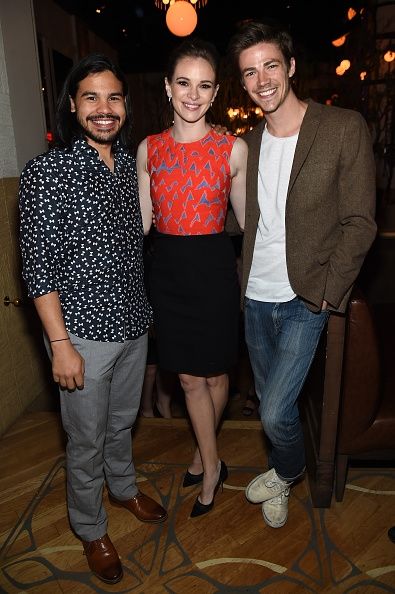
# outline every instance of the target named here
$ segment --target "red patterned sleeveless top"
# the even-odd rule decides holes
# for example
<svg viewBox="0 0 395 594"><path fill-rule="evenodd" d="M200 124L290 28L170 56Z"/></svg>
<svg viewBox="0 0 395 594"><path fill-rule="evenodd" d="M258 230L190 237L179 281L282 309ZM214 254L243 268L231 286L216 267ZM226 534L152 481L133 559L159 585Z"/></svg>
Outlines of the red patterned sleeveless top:
<svg viewBox="0 0 395 594"><path fill-rule="evenodd" d="M175 142L169 129L159 134L147 136L147 165L150 178L150 189L157 230L162 233L177 235L199 235L223 232L231 183L229 159L236 137L224 135L211 130L200 140L188 143Z"/></svg>

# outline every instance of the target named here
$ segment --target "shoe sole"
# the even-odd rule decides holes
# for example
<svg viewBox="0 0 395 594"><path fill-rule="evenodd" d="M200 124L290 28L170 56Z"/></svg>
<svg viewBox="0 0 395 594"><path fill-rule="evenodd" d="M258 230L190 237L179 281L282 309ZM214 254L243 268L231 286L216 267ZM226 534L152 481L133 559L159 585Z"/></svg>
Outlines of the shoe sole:
<svg viewBox="0 0 395 594"><path fill-rule="evenodd" d="M109 579L104 578L97 573L91 570L93 575L99 579L101 581L108 584L115 584L119 582L120 582L123 577L123 570L121 573L117 578L111 580Z"/></svg>
<svg viewBox="0 0 395 594"><path fill-rule="evenodd" d="M275 524L270 522L266 516L264 512L262 512L263 518L266 524L270 527L275 528L279 528L283 527L286 523L288 518L287 518L281 523Z"/></svg>
<svg viewBox="0 0 395 594"><path fill-rule="evenodd" d="M245 495L248 501L249 501L252 503L262 503L263 501L264 500L260 501L253 499L251 499L249 495L249 491L251 488L258 480L262 475L258 475L260 476L256 477L246 486L245 491Z"/></svg>
<svg viewBox="0 0 395 594"><path fill-rule="evenodd" d="M266 515L264 510L262 507L262 515L265 522L270 528L281 528L287 523L288 517L288 516L285 518L284 522L277 524L272 523Z"/></svg>
<svg viewBox="0 0 395 594"><path fill-rule="evenodd" d="M131 510L126 510L133 515L140 521L144 523L155 524L160 524L164 522L168 519L168 515L167 515L160 519L156 520L149 520L140 518L132 512L129 511Z"/></svg>

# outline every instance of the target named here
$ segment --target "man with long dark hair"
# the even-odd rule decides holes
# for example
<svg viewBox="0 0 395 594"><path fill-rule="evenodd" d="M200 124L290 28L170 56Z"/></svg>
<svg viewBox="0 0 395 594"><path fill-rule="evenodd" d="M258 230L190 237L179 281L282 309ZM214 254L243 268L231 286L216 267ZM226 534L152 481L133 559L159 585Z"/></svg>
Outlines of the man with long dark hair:
<svg viewBox="0 0 395 594"><path fill-rule="evenodd" d="M21 244L24 278L43 325L46 346L52 361L53 379L59 384L62 422L67 435L67 500L71 527L82 540L89 567L105 583L117 583L122 577L122 565L107 532L107 518L102 499L104 480L108 487L110 501L129 510L142 522L162 522L168 517L165 509L149 497L138 491L132 456L131 430L138 411L145 368L148 328L151 322L151 311L144 289L142 253L143 231L134 158L129 150L131 139L130 105L126 80L117 67L104 56L96 54L86 57L72 69L65 82L57 105L57 125L54 148L30 161L23 170L20 182Z"/></svg>

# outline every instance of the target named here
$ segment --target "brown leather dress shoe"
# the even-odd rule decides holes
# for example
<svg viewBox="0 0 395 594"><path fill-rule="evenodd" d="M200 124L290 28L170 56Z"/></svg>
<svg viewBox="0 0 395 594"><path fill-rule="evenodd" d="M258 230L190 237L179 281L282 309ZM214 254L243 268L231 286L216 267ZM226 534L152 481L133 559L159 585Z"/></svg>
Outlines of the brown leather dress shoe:
<svg viewBox="0 0 395 594"><path fill-rule="evenodd" d="M126 500L116 500L109 492L109 500L113 505L117 505L125 508L136 516L136 518L143 522L158 523L165 521L167 519L168 515L164 508L150 497L138 491L137 495L130 499Z"/></svg>
<svg viewBox="0 0 395 594"><path fill-rule="evenodd" d="M123 576L123 569L117 552L108 535L107 534L102 537L93 541L82 541L84 550L88 564L93 574L105 583L114 584L120 581Z"/></svg>

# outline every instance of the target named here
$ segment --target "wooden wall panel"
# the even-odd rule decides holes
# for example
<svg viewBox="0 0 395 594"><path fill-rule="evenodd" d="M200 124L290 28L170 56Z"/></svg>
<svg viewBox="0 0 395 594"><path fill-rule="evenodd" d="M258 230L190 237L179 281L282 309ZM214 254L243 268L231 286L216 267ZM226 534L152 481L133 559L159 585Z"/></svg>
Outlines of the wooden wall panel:
<svg viewBox="0 0 395 594"><path fill-rule="evenodd" d="M48 381L48 365L42 342L41 331L33 305L27 298L21 275L21 265L18 235L19 223L18 200L18 178L2 178L0 182L0 355L0 435L12 424L31 402L50 389ZM6 296L13 300L17 298L22 299L23 304L20 308L13 305L5 306L3 301Z"/></svg>

